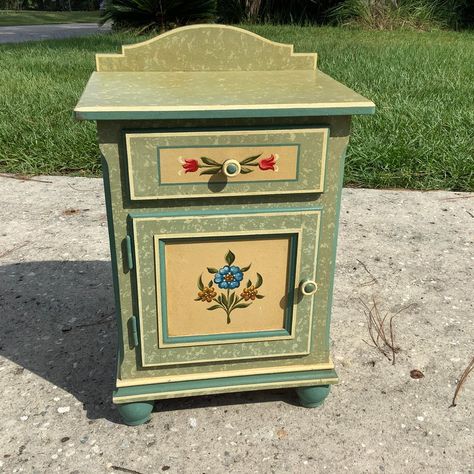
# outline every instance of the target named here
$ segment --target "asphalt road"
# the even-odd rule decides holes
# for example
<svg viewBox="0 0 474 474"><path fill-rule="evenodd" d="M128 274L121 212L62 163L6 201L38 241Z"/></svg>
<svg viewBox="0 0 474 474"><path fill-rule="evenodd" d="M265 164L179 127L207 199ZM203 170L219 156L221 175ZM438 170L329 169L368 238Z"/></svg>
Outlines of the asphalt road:
<svg viewBox="0 0 474 474"><path fill-rule="evenodd" d="M100 27L95 23L71 23L68 24L34 25L14 26L4 26L0 27L0 43L13 43L42 40L84 36L102 33L110 31L110 26L106 25Z"/></svg>

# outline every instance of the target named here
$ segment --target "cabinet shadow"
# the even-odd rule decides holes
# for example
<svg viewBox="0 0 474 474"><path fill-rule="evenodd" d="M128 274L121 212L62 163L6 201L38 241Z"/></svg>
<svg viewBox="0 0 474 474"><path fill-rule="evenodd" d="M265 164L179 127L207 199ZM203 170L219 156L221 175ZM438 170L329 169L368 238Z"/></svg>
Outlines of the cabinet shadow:
<svg viewBox="0 0 474 474"><path fill-rule="evenodd" d="M115 381L117 341L111 266L108 261L36 261L0 266L0 320L2 327L0 346L0 355L68 392L81 402L89 419L105 418L114 422L120 422L120 418L111 401ZM270 391L247 392L163 400L156 404L155 411L170 411L205 407L280 401L296 405L294 390L274 390ZM21 371L15 370L15 375L21 377Z"/></svg>

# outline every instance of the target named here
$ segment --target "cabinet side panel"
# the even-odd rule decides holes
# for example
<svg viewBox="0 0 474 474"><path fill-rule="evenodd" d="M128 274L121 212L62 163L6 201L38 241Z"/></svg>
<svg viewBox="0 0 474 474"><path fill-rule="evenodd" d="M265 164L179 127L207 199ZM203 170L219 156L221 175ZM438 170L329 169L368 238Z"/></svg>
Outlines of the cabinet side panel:
<svg viewBox="0 0 474 474"><path fill-rule="evenodd" d="M334 117L331 126L331 134L326 171L326 193L321 196L323 211L321 226L321 239L318 266L318 279L321 283L318 289L319 299L314 320L311 352L316 355L316 359L320 362L329 360L330 339L329 334L332 305L332 298L336 260L338 224L344 167L344 158L349 140L350 128L350 117Z"/></svg>
<svg viewBox="0 0 474 474"><path fill-rule="evenodd" d="M129 325L129 320L134 314L135 309L133 305L131 272L126 257L126 238L127 234L126 215L123 211L123 196L125 181L121 172L120 161L119 144L117 140L104 139L104 135L110 137L110 129L113 129L113 124L108 122L98 122L99 145L102 156L102 163L109 238L115 297L118 338L117 374L118 380L124 376L123 371L124 364L136 363L136 358L138 354L132 344L131 333L132 329Z"/></svg>

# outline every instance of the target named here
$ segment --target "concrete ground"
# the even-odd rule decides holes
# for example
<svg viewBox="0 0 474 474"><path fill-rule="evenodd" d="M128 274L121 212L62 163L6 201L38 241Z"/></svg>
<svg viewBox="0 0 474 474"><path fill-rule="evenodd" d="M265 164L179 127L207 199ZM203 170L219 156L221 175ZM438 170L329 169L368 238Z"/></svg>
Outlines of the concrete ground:
<svg viewBox="0 0 474 474"><path fill-rule="evenodd" d="M150 423L137 427L124 426L111 403L116 345L106 220L101 181L93 178L41 177L26 181L2 177L1 184L0 233L0 471L8 473L142 473L283 473L342 473L472 473L474 469L474 372L460 391L457 407L449 408L458 378L473 355L473 236L474 194L344 189L332 329L334 358L340 379L322 408L310 410L299 407L293 390L284 390L199 397L158 402ZM368 303L374 297L382 311L392 313L409 306L395 318L395 337L401 348L394 365L363 341L370 340L361 301ZM409 377L413 368L425 374L420 380Z"/></svg>
<svg viewBox="0 0 474 474"><path fill-rule="evenodd" d="M67 24L30 25L14 26L0 26L0 43L15 43L29 41L35 41L49 39L56 39L73 37L84 36L102 33L110 31L110 25L105 25L100 27L95 23L71 23Z"/></svg>

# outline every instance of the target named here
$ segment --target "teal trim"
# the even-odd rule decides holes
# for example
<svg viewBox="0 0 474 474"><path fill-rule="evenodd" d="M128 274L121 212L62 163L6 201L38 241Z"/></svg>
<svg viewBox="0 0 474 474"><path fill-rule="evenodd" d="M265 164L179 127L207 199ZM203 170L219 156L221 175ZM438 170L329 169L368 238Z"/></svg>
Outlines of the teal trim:
<svg viewBox="0 0 474 474"><path fill-rule="evenodd" d="M126 241L127 258L127 262L129 270L132 270L134 267L132 244L131 236L127 234L125 239Z"/></svg>
<svg viewBox="0 0 474 474"><path fill-rule="evenodd" d="M375 106L362 106L352 107L349 105L344 107L324 108L300 108L284 109L280 108L258 109L234 109L226 110L162 111L157 110L153 111L132 111L128 110L118 111L74 111L76 120L145 120L188 119L255 118L274 117L329 116L352 115L366 115L375 113Z"/></svg>
<svg viewBox="0 0 474 474"><path fill-rule="evenodd" d="M314 381L314 385L317 386L319 380L324 380L323 384L327 385L329 380L334 379L335 384L337 381L337 375L334 369L330 370L291 372L258 375L225 377L212 379L186 381L182 382L173 382L125 387L120 387L114 391L114 403L121 403L117 398L138 395L154 395L165 394L168 392L183 392L184 397L186 391L215 388L223 388L235 386L250 385L255 385L255 390L260 389L259 384L294 382L296 387L301 382Z"/></svg>
<svg viewBox="0 0 474 474"><path fill-rule="evenodd" d="M244 339L267 338L282 336L288 336L291 334L286 330L276 330L272 331L266 331L246 332L222 334L214 334L199 336L173 336L171 337L166 334L166 340L165 338L165 334L163 334L163 339L165 343L169 344L203 342L209 342L215 344L223 341Z"/></svg>
<svg viewBox="0 0 474 474"><path fill-rule="evenodd" d="M115 313L117 325L117 352L117 358L116 373L119 374L120 367L123 361L123 332L121 316L121 310L119 288L117 250L116 252L114 227L113 220L112 201L110 185L110 178L108 164L104 157L101 154L101 159L105 200L106 211L111 259L112 273L114 289L115 309Z"/></svg>
<svg viewBox="0 0 474 474"><path fill-rule="evenodd" d="M296 262L298 243L298 234L269 234L268 236L260 234L256 235L250 234L243 236L232 236L215 238L209 237L189 237L185 238L161 239L159 241L160 281L161 285L160 292L163 341L167 344L206 342L217 343L221 341L225 341L239 339L269 338L273 337L290 336L293 316L293 308L296 271ZM206 240L204 241L243 240L252 237L256 240L266 239L277 236L280 237L290 237L290 249L288 263L288 272L290 276L286 290L288 298L284 319L284 329L278 330L243 332L220 334L211 334L188 336L168 336L168 330L166 272L166 266L165 251L167 242L195 241Z"/></svg>
<svg viewBox="0 0 474 474"><path fill-rule="evenodd" d="M163 187L189 185L197 185L207 186L207 182L194 181L192 182L168 183L163 184L161 180L160 159L161 159L160 150L163 149L189 149L197 148L195 149L204 148L228 148L251 147L257 148L260 147L268 147L297 146L296 175L296 179L271 179L265 178L254 180L240 180L236 182L229 180L226 182L226 186L230 185L265 182L298 182L299 178L300 160L300 154L301 144L297 143L279 143L273 144L265 144L267 145L257 144L229 145L206 145L184 146L165 146L157 147L158 184Z"/></svg>
<svg viewBox="0 0 474 474"><path fill-rule="evenodd" d="M223 209L211 210L213 209L203 210L179 211L178 210L147 213L129 213L129 217L133 219L136 218L146 218L153 217L157 218L168 217L191 216L222 215L254 214L267 213L289 213L294 212L317 211L322 211L322 206L307 206L309 207L287 208L270 208L248 209L229 209L221 210Z"/></svg>
<svg viewBox="0 0 474 474"><path fill-rule="evenodd" d="M303 128L308 129L328 129L328 133L330 133L330 123L318 123L314 124L310 123L299 124L297 125L291 124L271 123L263 125L259 124L251 125L244 125L246 123L221 126L215 124L209 125L208 122L199 122L189 126L175 126L167 128L163 126L159 127L129 128L125 128L121 129L123 143L125 144L125 137L127 134L144 133L165 133L199 131L203 132L234 131L270 131L293 130L297 131Z"/></svg>

